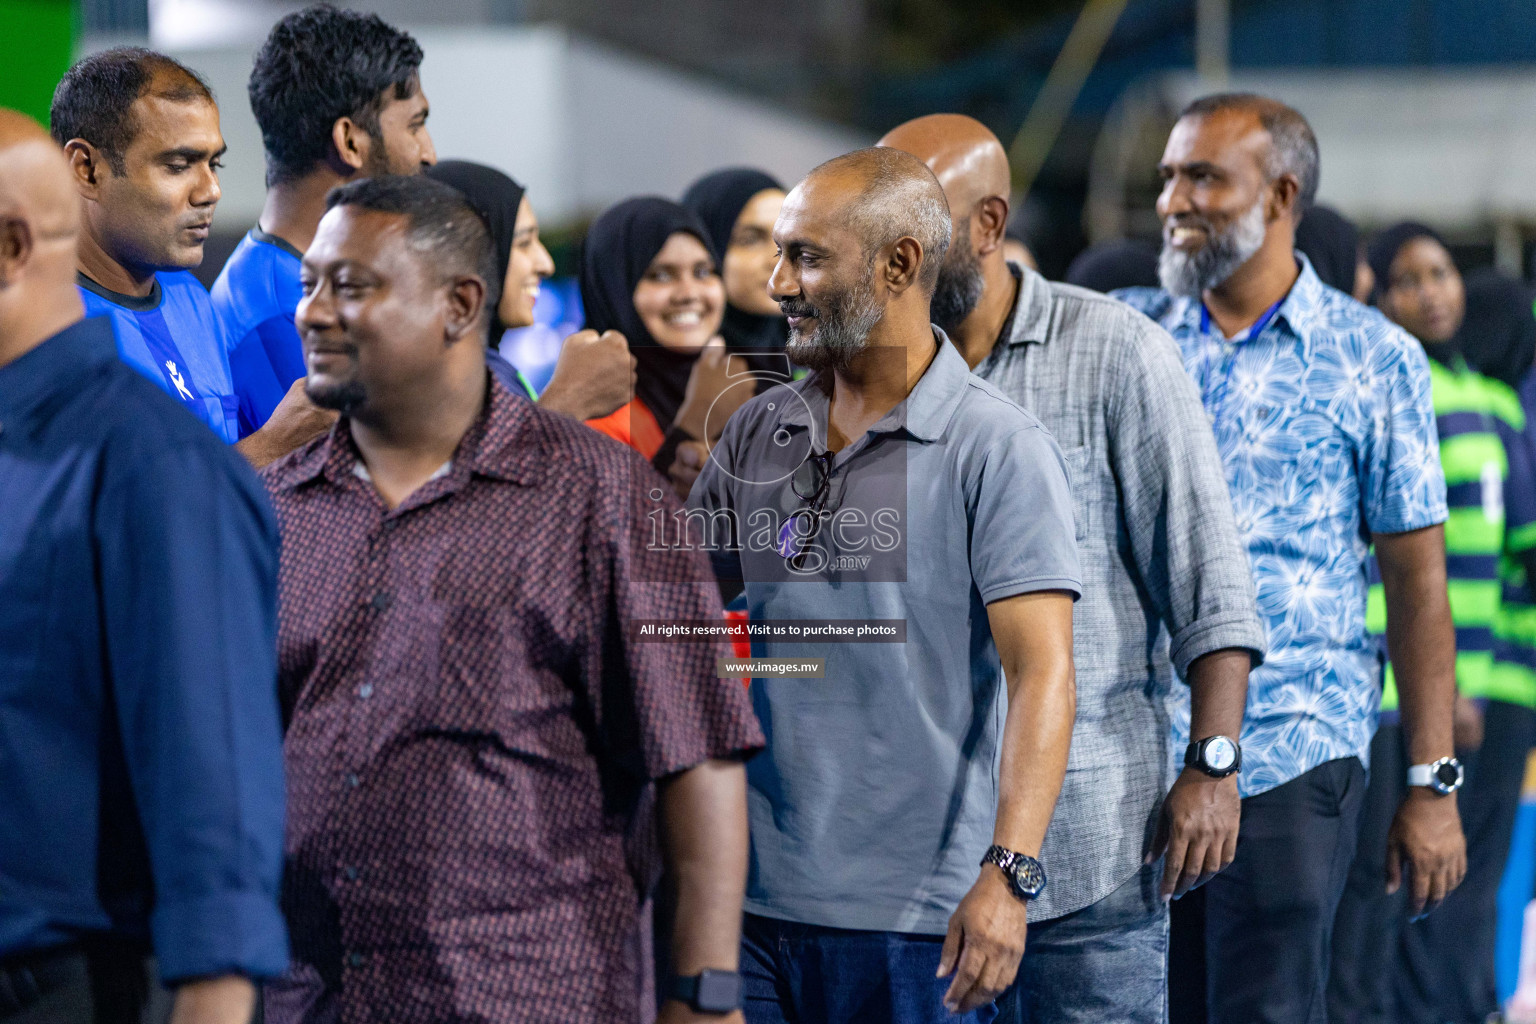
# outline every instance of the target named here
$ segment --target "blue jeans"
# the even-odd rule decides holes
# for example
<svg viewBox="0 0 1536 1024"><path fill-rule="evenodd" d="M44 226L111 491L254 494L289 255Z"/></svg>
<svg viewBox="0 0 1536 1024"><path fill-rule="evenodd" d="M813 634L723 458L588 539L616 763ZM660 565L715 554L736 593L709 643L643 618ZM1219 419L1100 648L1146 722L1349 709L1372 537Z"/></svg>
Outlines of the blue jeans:
<svg viewBox="0 0 1536 1024"><path fill-rule="evenodd" d="M1015 984L999 1000L1001 1024L1165 1024L1167 1018L1166 963L1169 931L1167 906L1157 892L1162 868L1161 860L1138 873L1100 901L1071 914L1029 925L1026 950Z"/></svg>
<svg viewBox="0 0 1536 1024"><path fill-rule="evenodd" d="M936 978L943 940L940 936L836 929L748 915L744 919L740 970L743 977L744 1013L749 1024L992 1024L998 1011L990 1004L967 1014L951 1015L941 1002L952 980Z"/></svg>

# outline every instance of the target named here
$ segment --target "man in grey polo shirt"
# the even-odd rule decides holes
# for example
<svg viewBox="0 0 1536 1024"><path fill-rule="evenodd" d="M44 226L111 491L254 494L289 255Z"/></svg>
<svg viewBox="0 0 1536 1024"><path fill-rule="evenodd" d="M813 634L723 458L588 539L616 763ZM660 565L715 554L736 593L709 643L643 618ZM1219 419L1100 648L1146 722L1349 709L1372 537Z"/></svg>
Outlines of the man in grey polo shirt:
<svg viewBox="0 0 1536 1024"><path fill-rule="evenodd" d="M976 372L1041 419L1065 449L1086 588L1073 616L1079 709L1064 787L1043 848L1055 882L1032 909L1032 937L1014 990L1002 1002L1004 1019L1056 1024L1079 1021L1160 1024L1166 1019L1167 904L1232 862L1241 818L1235 759L1219 763L1221 749L1236 756L1249 670L1264 645L1246 553L1240 545L1220 460L1207 419L1171 338L1153 322L1103 295L1054 283L1004 260L1002 246L1008 216L1009 168L1004 148L986 127L967 116L931 115L900 125L881 141L924 160L945 189L954 221L954 236L935 291L932 316ZM1188 682L1196 741L1207 740L1205 758L1170 749L1169 697L1183 698L1172 669ZM1188 763L1170 787L1170 763Z"/></svg>
<svg viewBox="0 0 1536 1024"><path fill-rule="evenodd" d="M993 999L1011 983L1026 939L1026 903L1044 880L1037 857L1065 769L1074 707L1071 653L1071 604L1081 590L1066 475L1059 451L1039 422L974 375L929 321L929 301L951 228L943 191L920 161L894 150L870 149L843 156L814 170L787 198L774 232L781 255L769 284L790 322L790 358L818 372L758 396L732 417L691 494L693 542L708 544L720 575L745 580L751 620L904 620L906 642L818 644L754 639L754 656L823 658L825 678L757 678L751 691L770 746L748 767L752 850L742 962L747 1022L992 1021Z"/></svg>

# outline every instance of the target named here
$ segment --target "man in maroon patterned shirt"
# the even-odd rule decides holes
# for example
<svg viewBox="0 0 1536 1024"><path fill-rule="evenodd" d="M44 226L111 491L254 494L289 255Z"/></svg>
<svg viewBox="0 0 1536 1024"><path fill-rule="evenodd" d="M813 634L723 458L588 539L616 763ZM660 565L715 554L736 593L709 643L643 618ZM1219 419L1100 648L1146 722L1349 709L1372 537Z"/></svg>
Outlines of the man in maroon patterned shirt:
<svg viewBox="0 0 1536 1024"><path fill-rule="evenodd" d="M297 313L312 400L343 414L333 431L263 471L282 525L280 671L289 798L284 895L295 959L288 976L267 990L268 1022L631 1021L640 1018L639 884L624 855L644 787L655 781L663 841L679 889L671 959L684 988L731 989L747 863L744 758L764 742L741 687L715 676L716 645L637 643L627 624L635 618L717 619L721 613L707 565L684 552L646 547L645 511L672 507L659 479L630 451L575 422L542 411L488 379L483 352L487 309L495 307L495 265L485 227L452 189L424 178L374 178L336 189L302 266L304 296ZM663 1005L663 1022L740 1020L700 995Z"/></svg>

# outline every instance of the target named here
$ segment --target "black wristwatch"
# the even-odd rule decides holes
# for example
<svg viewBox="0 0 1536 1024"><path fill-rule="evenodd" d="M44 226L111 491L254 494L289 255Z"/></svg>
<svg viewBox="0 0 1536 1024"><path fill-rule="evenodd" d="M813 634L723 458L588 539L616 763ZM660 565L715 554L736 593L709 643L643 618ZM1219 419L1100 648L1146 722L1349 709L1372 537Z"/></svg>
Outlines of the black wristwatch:
<svg viewBox="0 0 1536 1024"><path fill-rule="evenodd" d="M1241 751L1237 740L1223 735L1215 735L1190 744L1186 751L1184 762L1186 767L1192 767L1213 778L1224 778L1238 772L1241 766Z"/></svg>
<svg viewBox="0 0 1536 1024"><path fill-rule="evenodd" d="M742 983L740 973L733 971L706 969L699 974L692 976L673 976L668 996L686 1004L697 1013L724 1015L740 1009L742 1005Z"/></svg>
<svg viewBox="0 0 1536 1024"><path fill-rule="evenodd" d="M1016 898L1026 902L1039 896L1048 881L1043 867L1037 859L994 844L985 852L981 865L992 864L998 866L1008 880L1011 891Z"/></svg>

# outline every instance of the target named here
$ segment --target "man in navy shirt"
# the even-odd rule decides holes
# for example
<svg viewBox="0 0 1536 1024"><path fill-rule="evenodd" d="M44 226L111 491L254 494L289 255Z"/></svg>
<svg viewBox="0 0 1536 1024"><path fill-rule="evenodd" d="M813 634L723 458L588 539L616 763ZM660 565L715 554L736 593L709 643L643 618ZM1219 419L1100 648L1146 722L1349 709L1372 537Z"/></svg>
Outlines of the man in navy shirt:
<svg viewBox="0 0 1536 1024"><path fill-rule="evenodd" d="M246 1024L254 998L251 981L283 970L288 951L277 899L282 843L283 777L275 682L276 528L252 471L190 415L118 359L109 321L86 319L74 278L80 215L65 159L37 124L0 108L0 826L0 1022L138 1020L146 992L145 959L152 945L162 980L176 988L176 1020L190 1024Z"/></svg>
<svg viewBox="0 0 1536 1024"><path fill-rule="evenodd" d="M141 48L119 48L88 56L69 70L55 92L50 117L53 137L66 150L84 214L77 261L78 285L88 314L110 316L122 359L156 383L229 443L238 441L237 407L223 331L206 291L189 271L200 264L220 192L217 169L224 150L217 107L204 81L173 59ZM297 430L305 440L331 422L324 414L296 409L272 426L267 436L242 445L242 452L259 451L277 435Z"/></svg>

